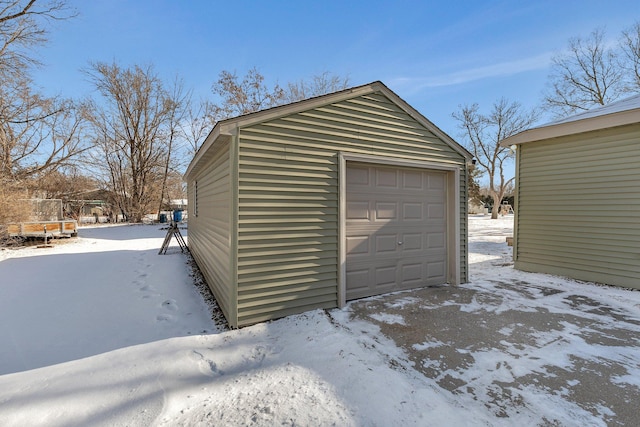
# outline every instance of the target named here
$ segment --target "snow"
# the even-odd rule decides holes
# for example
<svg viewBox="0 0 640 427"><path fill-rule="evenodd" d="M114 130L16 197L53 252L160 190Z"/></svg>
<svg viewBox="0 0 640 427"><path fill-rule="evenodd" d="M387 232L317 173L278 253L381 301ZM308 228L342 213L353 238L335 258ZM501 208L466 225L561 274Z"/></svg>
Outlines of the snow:
<svg viewBox="0 0 640 427"><path fill-rule="evenodd" d="M213 332L219 330L211 322L207 306L192 283L185 258L181 256L157 256L164 232L155 226L121 226L80 229L81 237L77 242L62 244L50 249L32 248L0 251L0 283L0 343L0 374L37 368L101 353L132 345L141 344L177 336Z"/></svg>
<svg viewBox="0 0 640 427"><path fill-rule="evenodd" d="M175 425L335 425L339 426L472 425L606 425L620 416L618 407L603 400L579 405L577 391L590 377L581 377L578 372L596 372L599 367L612 367L611 384L602 384L602 394L614 389L634 412L640 391L640 292L591 284L559 277L514 271L505 237L512 233L512 216L494 220L480 216L470 218L470 258L471 282L457 288L467 299L448 293L441 299L424 300L412 291L351 303L343 309L317 310L232 331L213 321L210 309L195 286L188 260L173 243L166 255L157 255L165 233L158 225L80 228L80 238L47 249L27 248L0 251L0 426ZM411 319L403 312L417 306L435 315L446 309L474 323L486 321L488 329L502 315L516 320L497 325L489 336L465 344L443 330L441 335L423 333L406 349L384 331L410 327ZM384 307L363 317L355 311L370 301ZM544 313L550 323L533 329L527 318ZM497 395L511 395L510 406L496 401ZM554 390L548 386L553 380L559 383Z"/></svg>
<svg viewBox="0 0 640 427"><path fill-rule="evenodd" d="M538 126L539 127L549 126L597 117L617 113L640 109L640 95L635 95L613 102L603 106L593 108L544 125Z"/></svg>

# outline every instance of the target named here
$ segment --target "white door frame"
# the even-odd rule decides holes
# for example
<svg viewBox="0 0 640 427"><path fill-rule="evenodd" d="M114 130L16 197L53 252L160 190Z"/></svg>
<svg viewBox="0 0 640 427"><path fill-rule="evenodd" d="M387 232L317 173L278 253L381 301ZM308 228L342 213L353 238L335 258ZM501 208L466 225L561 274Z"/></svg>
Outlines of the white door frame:
<svg viewBox="0 0 640 427"><path fill-rule="evenodd" d="M447 187L446 191L447 215L447 279L450 284L458 285L460 281L460 173L458 165L402 159L372 155L344 153L338 153L339 161L339 204L338 237L339 241L338 254L338 305L343 308L346 304L346 171L348 162L356 162L375 165L386 165L398 167L407 167L447 172Z"/></svg>

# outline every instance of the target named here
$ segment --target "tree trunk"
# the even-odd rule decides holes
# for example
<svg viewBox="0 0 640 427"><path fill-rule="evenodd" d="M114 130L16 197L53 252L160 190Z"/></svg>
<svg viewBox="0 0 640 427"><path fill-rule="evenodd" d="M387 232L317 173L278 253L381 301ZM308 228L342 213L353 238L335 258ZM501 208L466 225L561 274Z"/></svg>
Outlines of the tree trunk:
<svg viewBox="0 0 640 427"><path fill-rule="evenodd" d="M498 217L499 210L501 206L501 199L495 192L492 194L493 200L493 207L491 217L491 219L497 219Z"/></svg>

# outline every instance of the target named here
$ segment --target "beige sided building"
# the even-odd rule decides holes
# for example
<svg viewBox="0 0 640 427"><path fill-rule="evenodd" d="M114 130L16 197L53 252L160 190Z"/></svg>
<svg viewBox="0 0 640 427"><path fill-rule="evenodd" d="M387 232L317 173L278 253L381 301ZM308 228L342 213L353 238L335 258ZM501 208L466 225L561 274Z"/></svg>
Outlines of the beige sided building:
<svg viewBox="0 0 640 427"><path fill-rule="evenodd" d="M469 153L379 81L366 85L218 122L192 161L185 175L188 184L190 249L231 326L237 327L319 308L332 308L344 305L347 300L399 290L446 283L455 284L468 281L466 162L470 160Z"/></svg>
<svg viewBox="0 0 640 427"><path fill-rule="evenodd" d="M548 273L618 286L640 288L640 95L632 97L555 122L525 131L503 141L504 146L516 146L516 184L514 258L516 268L527 271Z"/></svg>

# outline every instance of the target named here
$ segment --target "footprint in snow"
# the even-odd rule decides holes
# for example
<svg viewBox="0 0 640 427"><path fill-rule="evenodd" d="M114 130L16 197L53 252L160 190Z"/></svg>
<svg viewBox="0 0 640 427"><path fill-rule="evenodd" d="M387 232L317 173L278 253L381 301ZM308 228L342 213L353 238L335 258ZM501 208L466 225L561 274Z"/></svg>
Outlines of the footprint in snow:
<svg viewBox="0 0 640 427"><path fill-rule="evenodd" d="M140 297L143 299L146 299L160 295L153 286L149 285L145 285L141 287L138 290L144 294ZM144 283L139 283L142 284Z"/></svg>
<svg viewBox="0 0 640 427"><path fill-rule="evenodd" d="M174 322L175 320L175 316L168 314L161 314L156 317L156 320L159 322Z"/></svg>
<svg viewBox="0 0 640 427"><path fill-rule="evenodd" d="M132 282L134 286L140 286L144 285L145 282L142 280L135 280Z"/></svg>
<svg viewBox="0 0 640 427"><path fill-rule="evenodd" d="M178 311L179 308L175 300L171 299L167 299L169 300L166 300L161 304L163 308L164 308L171 311Z"/></svg>
<svg viewBox="0 0 640 427"><path fill-rule="evenodd" d="M191 358L195 360L197 364L199 369L204 375L211 376L224 375L224 372L219 369L214 361L205 357L204 355L194 349L191 353Z"/></svg>

